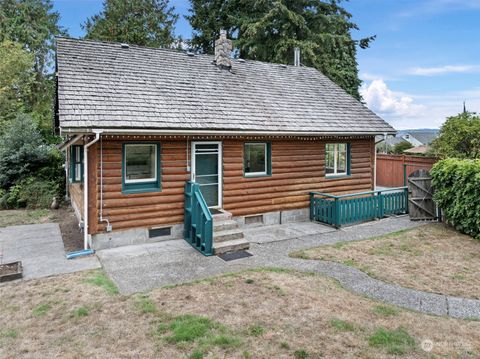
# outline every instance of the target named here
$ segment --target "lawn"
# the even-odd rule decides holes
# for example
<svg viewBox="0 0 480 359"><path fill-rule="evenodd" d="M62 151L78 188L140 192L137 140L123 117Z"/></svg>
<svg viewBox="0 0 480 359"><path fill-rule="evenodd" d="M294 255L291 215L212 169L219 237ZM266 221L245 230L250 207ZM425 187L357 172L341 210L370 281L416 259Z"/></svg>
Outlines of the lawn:
<svg viewBox="0 0 480 359"><path fill-rule="evenodd" d="M44 209L32 210L20 209L18 210L0 210L0 228L9 226L18 225L29 224L46 223L51 222L54 217L54 212L49 210Z"/></svg>
<svg viewBox="0 0 480 359"><path fill-rule="evenodd" d="M270 269L265 269L218 277L190 284L163 288L129 296L121 295L101 270L91 271L17 283L11 283L0 286L0 357L13 358L61 357L66 358L100 357L181 358L389 358L395 355L406 358L430 358L434 357L455 358L474 358L480 350L480 322L430 316L392 307L351 293L343 289L333 280L317 275ZM433 348L430 353L421 349L424 340L433 341Z"/></svg>
<svg viewBox="0 0 480 359"><path fill-rule="evenodd" d="M292 256L308 259L318 259L339 262L356 267L374 277L386 281L421 290L471 298L480 298L480 241L459 233L444 224L434 223L404 231L394 233L380 237L356 242L340 243L334 245L318 247L292 254Z"/></svg>

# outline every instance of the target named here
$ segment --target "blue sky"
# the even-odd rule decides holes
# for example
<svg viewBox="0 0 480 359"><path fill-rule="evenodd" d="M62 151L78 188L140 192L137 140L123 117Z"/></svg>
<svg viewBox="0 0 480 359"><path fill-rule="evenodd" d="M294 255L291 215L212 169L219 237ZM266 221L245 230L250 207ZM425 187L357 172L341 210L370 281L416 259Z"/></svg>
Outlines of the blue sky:
<svg viewBox="0 0 480 359"><path fill-rule="evenodd" d="M361 92L369 107L398 129L415 128L435 128L440 126L447 116L456 114L462 110L465 99L468 111L480 112L480 0L352 0L343 4L353 14L353 21L359 25L361 31L355 31L353 35L357 38L372 35L378 35L376 40L368 50L359 50L358 57L360 76L364 82ZM79 37L83 35L80 25L86 18L100 11L102 7L102 0L53 0L55 8L61 14L61 25L67 29L71 37ZM176 33L185 38L191 38L191 28L182 15L176 25ZM189 4L187 0L170 0L178 13L183 15L188 13Z"/></svg>

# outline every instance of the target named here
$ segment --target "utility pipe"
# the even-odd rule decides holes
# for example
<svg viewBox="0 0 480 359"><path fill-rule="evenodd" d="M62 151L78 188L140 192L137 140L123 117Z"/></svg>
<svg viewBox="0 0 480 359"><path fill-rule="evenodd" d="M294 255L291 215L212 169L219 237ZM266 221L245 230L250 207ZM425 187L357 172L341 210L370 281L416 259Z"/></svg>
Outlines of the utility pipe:
<svg viewBox="0 0 480 359"><path fill-rule="evenodd" d="M84 226L84 249L87 250L88 248L88 226L89 228L88 221L88 148L98 141L102 132L101 130L94 130L95 138L90 142L84 144L84 171L83 176L84 174L83 182L84 180L84 186L83 190L84 194L84 199L83 203L84 207L84 216L83 220Z"/></svg>

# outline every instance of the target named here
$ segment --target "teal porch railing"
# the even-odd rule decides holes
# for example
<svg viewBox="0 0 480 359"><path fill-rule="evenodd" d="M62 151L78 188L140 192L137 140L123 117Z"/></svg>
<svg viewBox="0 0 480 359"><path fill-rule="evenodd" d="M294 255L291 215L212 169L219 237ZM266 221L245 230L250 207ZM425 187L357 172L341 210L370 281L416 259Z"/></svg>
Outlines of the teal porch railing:
<svg viewBox="0 0 480 359"><path fill-rule="evenodd" d="M184 239L196 249L206 256L210 256L213 255L213 219L211 214L201 192L198 184L188 180L185 184L184 222Z"/></svg>
<svg viewBox="0 0 480 359"><path fill-rule="evenodd" d="M316 192L310 192L310 219L331 225L338 228L343 225L367 221L377 218L382 218L388 215L408 213L408 191L407 187L400 187L388 189L356 193L336 196L331 194Z"/></svg>

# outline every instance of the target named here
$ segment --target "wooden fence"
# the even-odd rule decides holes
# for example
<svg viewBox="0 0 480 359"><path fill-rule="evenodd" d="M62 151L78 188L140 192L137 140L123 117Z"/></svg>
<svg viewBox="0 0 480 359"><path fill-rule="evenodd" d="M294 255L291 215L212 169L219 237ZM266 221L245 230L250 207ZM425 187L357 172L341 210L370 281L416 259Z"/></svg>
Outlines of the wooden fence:
<svg viewBox="0 0 480 359"><path fill-rule="evenodd" d="M425 157L406 155L382 154L377 154L376 169L376 185L384 187L399 187L404 186L404 165L408 163L407 170L407 177L413 172L419 169L430 169L438 159L433 157Z"/></svg>

